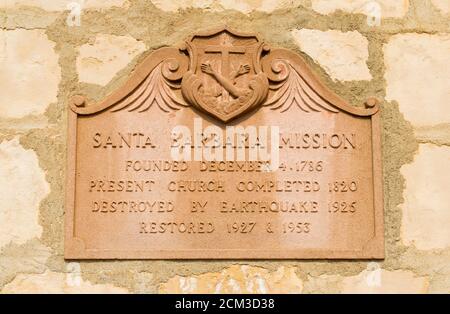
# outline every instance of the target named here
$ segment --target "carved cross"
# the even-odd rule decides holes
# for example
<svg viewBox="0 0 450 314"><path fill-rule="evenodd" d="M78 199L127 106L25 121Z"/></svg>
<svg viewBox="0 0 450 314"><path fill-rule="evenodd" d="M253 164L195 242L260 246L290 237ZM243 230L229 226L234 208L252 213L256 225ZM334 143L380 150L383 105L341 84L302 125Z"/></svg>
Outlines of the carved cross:
<svg viewBox="0 0 450 314"><path fill-rule="evenodd" d="M230 78L230 54L245 54L247 48L243 47L239 47L228 44L223 44L221 45L214 45L206 46L204 51L206 52L204 53L220 53L221 55L221 73L224 77L229 78Z"/></svg>

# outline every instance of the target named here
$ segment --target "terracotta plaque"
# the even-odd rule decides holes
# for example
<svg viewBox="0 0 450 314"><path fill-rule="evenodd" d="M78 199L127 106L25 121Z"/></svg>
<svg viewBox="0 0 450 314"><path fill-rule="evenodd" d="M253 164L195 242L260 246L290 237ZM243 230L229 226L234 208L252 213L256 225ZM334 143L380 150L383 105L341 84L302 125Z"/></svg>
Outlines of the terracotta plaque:
<svg viewBox="0 0 450 314"><path fill-rule="evenodd" d="M244 34L225 28L193 35L178 47L162 48L151 53L133 72L124 86L99 103L91 103L82 96L74 96L69 102L68 163L65 257L69 259L289 259L384 258L384 251L380 127L379 105L373 98L360 107L352 106L337 96L321 83L298 54L285 49L271 47L254 34Z"/></svg>

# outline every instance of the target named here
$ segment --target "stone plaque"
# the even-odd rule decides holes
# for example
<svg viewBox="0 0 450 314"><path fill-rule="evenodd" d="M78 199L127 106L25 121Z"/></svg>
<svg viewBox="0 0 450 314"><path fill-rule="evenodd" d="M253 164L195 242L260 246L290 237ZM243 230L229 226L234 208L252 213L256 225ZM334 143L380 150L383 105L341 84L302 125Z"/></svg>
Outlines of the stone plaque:
<svg viewBox="0 0 450 314"><path fill-rule="evenodd" d="M151 53L133 72L124 86L99 103L91 104L82 96L75 96L70 100L69 119L65 258L70 259L223 259L384 258L384 251L380 124L379 104L372 98L363 107L352 107L328 89L319 81L299 55L288 50L270 47L254 34L243 34L224 27L210 32L195 34L179 47L162 48Z"/></svg>

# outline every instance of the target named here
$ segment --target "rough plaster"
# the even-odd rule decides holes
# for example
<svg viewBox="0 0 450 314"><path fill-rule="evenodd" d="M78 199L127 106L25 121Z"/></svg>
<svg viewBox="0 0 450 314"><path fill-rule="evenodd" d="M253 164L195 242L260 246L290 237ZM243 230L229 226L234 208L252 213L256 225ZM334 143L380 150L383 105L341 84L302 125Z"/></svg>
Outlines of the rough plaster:
<svg viewBox="0 0 450 314"><path fill-rule="evenodd" d="M45 29L49 39L55 42L55 49L59 57L62 79L59 86L58 101L49 105L44 118L28 117L12 120L0 119L0 141L19 136L22 147L35 150L51 188L50 194L41 202L39 220L44 229L38 245L51 249L51 256L40 260L38 268L14 268L15 259L5 263L5 257L17 253L24 248L12 247L0 252L1 266L10 269L7 278L0 280L0 288L20 273L44 273L46 267L54 272L67 272L67 264L63 258L64 182L65 178L67 113L66 102L74 93L82 93L94 100L99 100L122 84L138 62L153 50L163 46L180 43L185 37L199 29L208 28L223 24L238 26L240 30L258 32L269 43L294 50L301 54L326 85L355 106L361 106L367 97L375 96L382 100L383 168L384 176L386 245L386 259L378 264L385 270L408 270L419 276L425 276L429 278L430 291L450 291L449 274L450 249L435 251L421 251L403 245L400 240L401 211L399 206L403 201L404 180L400 172L401 166L411 162L419 144L412 127L399 111L397 103L384 101L386 86L384 79L383 46L393 34L412 32L427 33L450 32L450 25L444 15L425 1L412 0L408 12L403 19L384 18L382 25L375 29L366 25L366 17L362 14L349 14L339 11L329 15L321 15L311 9L309 5L275 11L271 13L253 12L247 15L231 10L220 12L205 12L199 9L188 9L173 13L163 12L154 7L149 0L131 0L128 9L112 8L99 11L89 10L83 13L81 27L67 28L65 21L68 12L47 12L37 8L17 8L0 10L3 29ZM318 289L309 283L311 279L322 275L331 276L356 276L368 266L368 261L87 261L80 263L82 279L95 284L110 284L137 292L155 292L157 286L175 276L191 276L220 271L233 265L251 265L274 271L283 266L295 267L297 276L305 282L304 293L312 292ZM373 77L372 81L335 82L307 55L299 51L290 34L291 30L301 28L349 31L357 30L369 41L369 59L367 64ZM107 85L103 87L78 82L76 69L77 47L87 43L99 33L132 37L147 44L148 51L138 56ZM436 140L426 136L434 130L420 133L420 143ZM441 130L448 142L449 130Z"/></svg>

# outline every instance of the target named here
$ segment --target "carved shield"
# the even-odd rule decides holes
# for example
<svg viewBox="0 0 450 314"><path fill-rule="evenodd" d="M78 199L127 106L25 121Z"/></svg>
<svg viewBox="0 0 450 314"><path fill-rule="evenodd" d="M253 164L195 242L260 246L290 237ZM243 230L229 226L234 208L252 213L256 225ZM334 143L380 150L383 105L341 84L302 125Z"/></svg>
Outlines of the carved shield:
<svg viewBox="0 0 450 314"><path fill-rule="evenodd" d="M261 70L260 60L264 45L256 35L248 35L237 33L226 28L213 32L194 35L186 42L186 49L190 56L190 70L183 76L181 88L184 98L192 105L225 122L262 104L268 95L268 78Z"/></svg>

